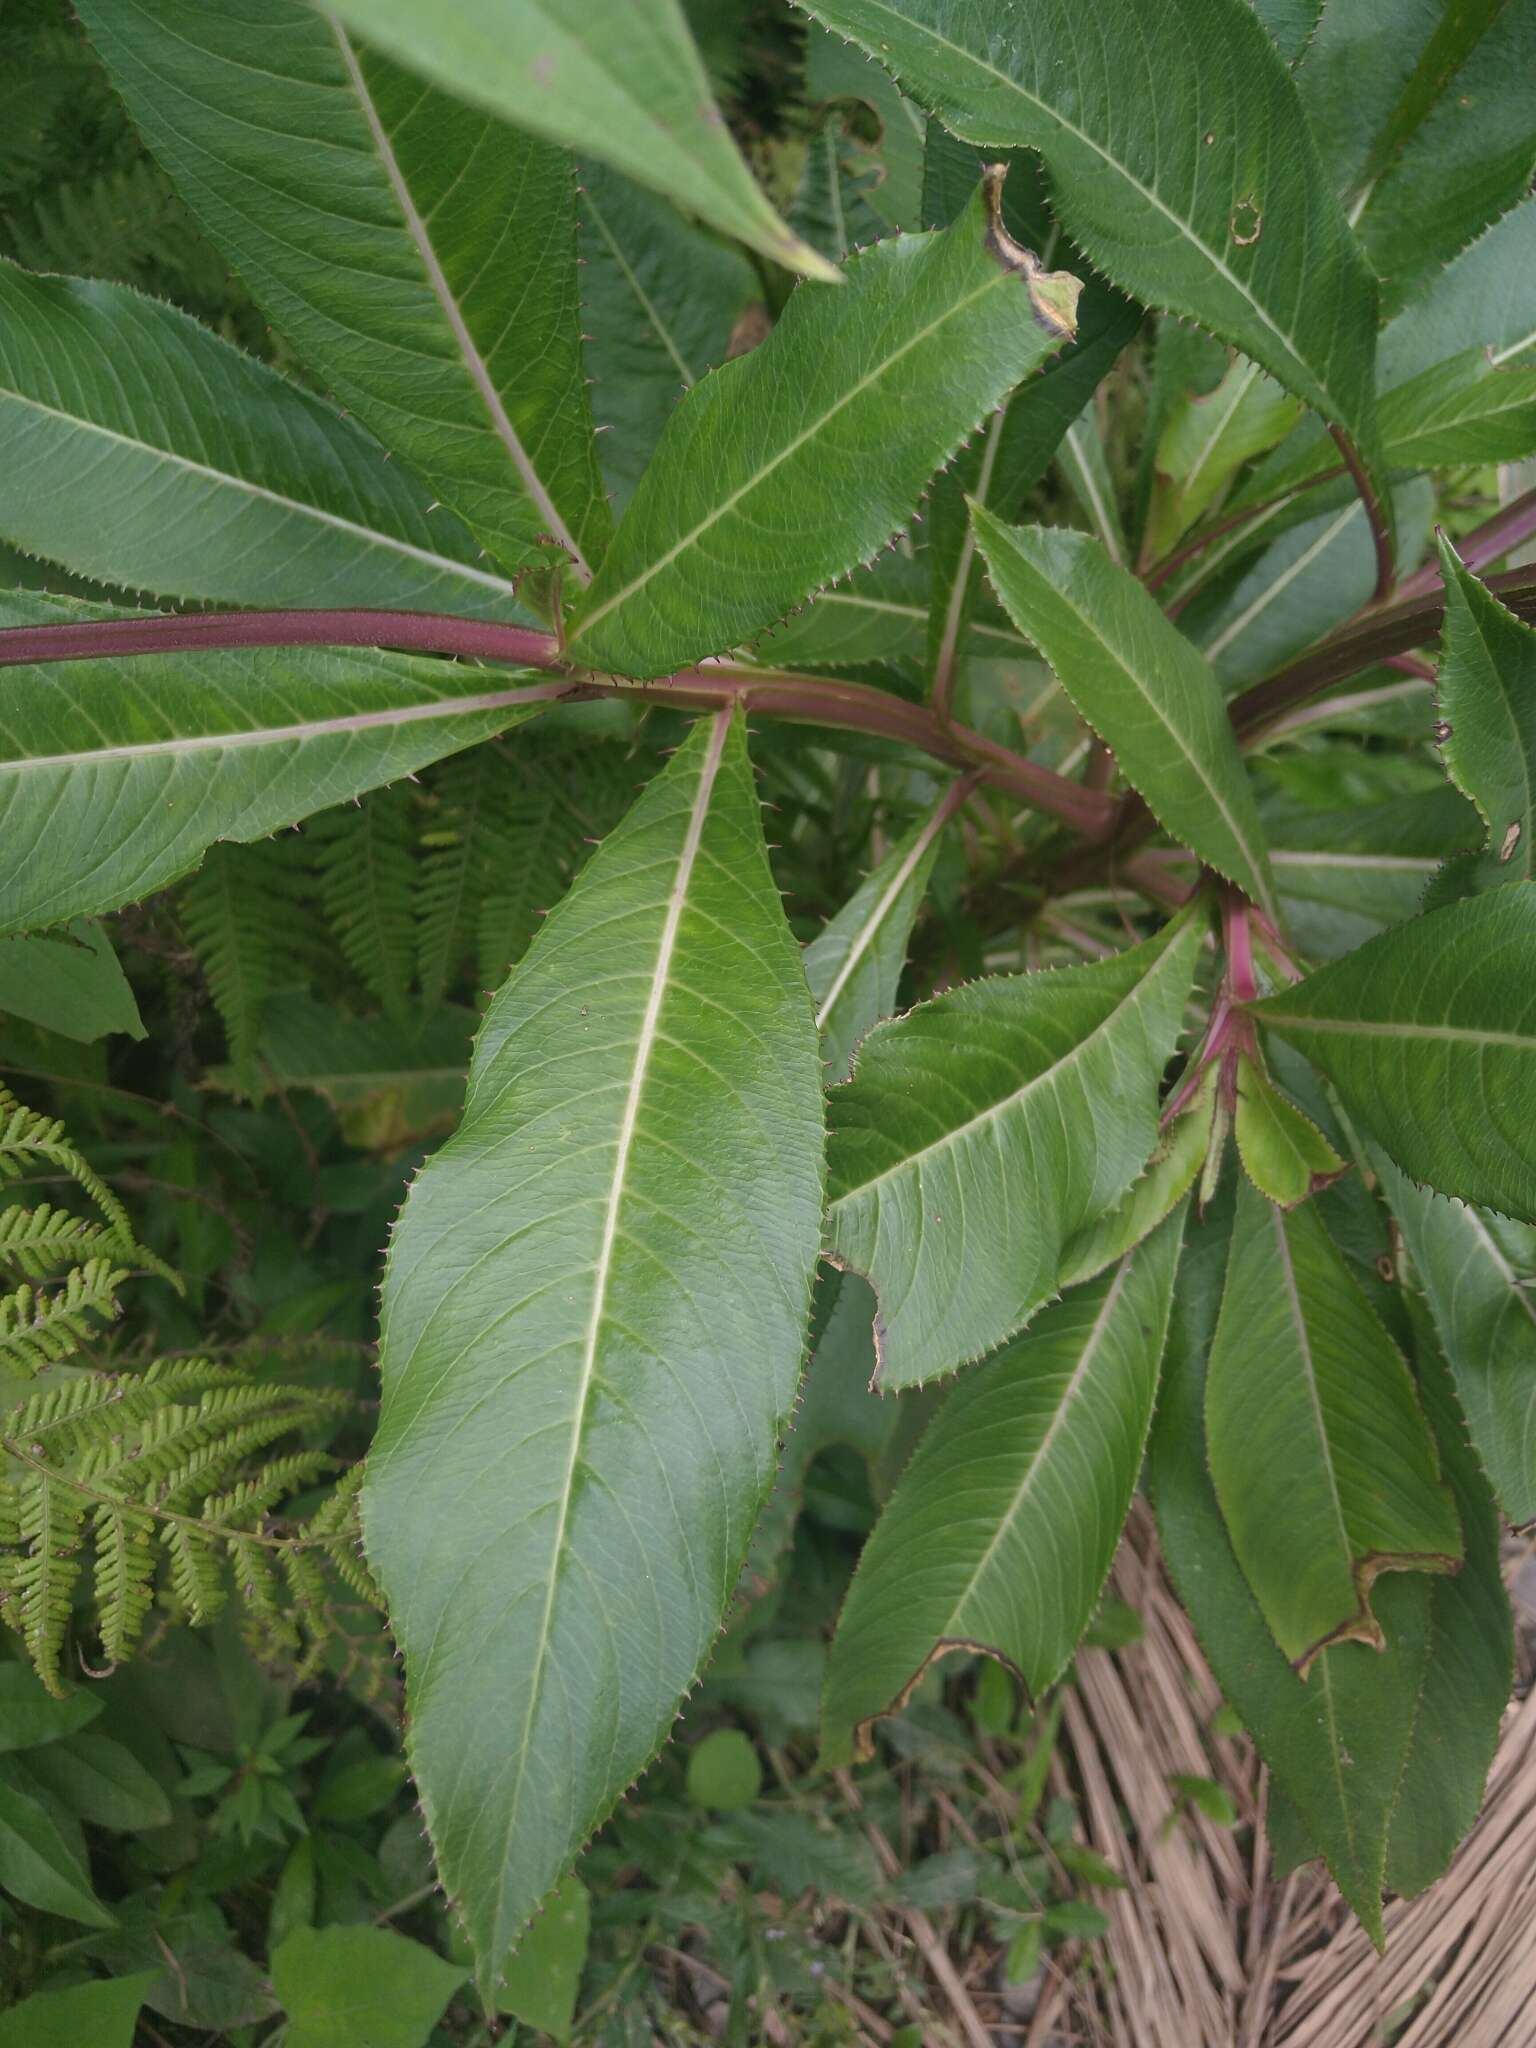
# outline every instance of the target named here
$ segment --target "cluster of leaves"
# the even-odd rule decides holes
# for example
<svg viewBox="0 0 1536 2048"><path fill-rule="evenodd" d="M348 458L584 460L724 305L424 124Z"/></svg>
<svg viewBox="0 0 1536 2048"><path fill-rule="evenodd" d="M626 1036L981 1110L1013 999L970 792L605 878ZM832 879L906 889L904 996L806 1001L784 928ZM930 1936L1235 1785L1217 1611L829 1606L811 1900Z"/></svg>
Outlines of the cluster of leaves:
<svg viewBox="0 0 1536 2048"><path fill-rule="evenodd" d="M1285 1860L1319 1855L1378 1939L1383 1895L1432 1883L1475 1815L1511 1673L1497 1519L1536 1514L1530 1393L1536 1213L1535 573L1491 570L1536 529L1530 496L1499 507L1499 468L1536 454L1536 9L1270 8L1234 1L815 0L797 119L758 146L782 219L711 103L705 62L677 5L591 0L577 21L493 2L247 0L237 18L178 0L80 0L82 23L143 139L310 379L305 385L136 292L0 266L0 538L69 571L83 594L5 593L1 921L39 1025L38 970L121 1005L96 918L132 914L202 964L231 1056L210 1078L295 1118L316 1243L349 1200L363 1254L331 1293L356 1318L381 1196L410 1186L389 1242L380 1337L383 1403L360 1494L366 1545L405 1664L411 1773L488 2009L590 1837L655 1756L730 1618L773 1596L811 1458L884 1428L912 1451L871 1529L825 1656L819 1756L834 1772L869 1754L953 1653L989 1652L1034 1696L1059 1682L1091 1617L1144 1465L1170 1570L1218 1678L1268 1766ZM34 1635L66 1619L37 1508L24 1526ZM169 1468L154 1506L217 1524L234 1480L218 1463L207 1487ZM128 1447L80 1439L77 1478L151 1463L149 1425ZM372 1165L347 1184L312 1135L330 1114ZM79 1336L107 1270L62 1291L58 1326ZM228 1388L168 1377L175 1430ZM183 1559L171 1595L196 1615L199 1568ZM121 1493L123 1542L151 1494Z"/></svg>

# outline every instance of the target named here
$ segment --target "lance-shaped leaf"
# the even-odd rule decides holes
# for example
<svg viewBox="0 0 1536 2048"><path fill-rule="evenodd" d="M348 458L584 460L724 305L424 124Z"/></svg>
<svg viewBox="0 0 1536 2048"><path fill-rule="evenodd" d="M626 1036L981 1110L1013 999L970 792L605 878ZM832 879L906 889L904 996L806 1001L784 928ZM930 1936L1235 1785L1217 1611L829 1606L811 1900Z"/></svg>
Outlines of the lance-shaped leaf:
<svg viewBox="0 0 1536 2048"><path fill-rule="evenodd" d="M813 998L829 1084L848 1080L857 1044L878 1021L893 1014L909 938L936 857L940 834L963 800L964 790L956 784L926 818L905 835L805 950L804 963Z"/></svg>
<svg viewBox="0 0 1536 2048"><path fill-rule="evenodd" d="M1018 0L1000 11L994 0L815 0L813 13L876 57L955 133L978 145L1032 148L1043 154L1062 223L1094 264L1139 300L1189 316L1240 347L1290 390L1371 447L1375 289L1304 123L1294 84L1246 0L1171 0L1149 9L1132 0L1110 0L1087 13L1072 0Z"/></svg>
<svg viewBox="0 0 1536 2048"><path fill-rule="evenodd" d="M1181 1265L1149 1453L1149 1473L1163 1555L1222 1691L1239 1715L1276 1783L1296 1807L1348 1903L1379 1947L1383 1939L1381 1903L1389 1829L1412 1733L1416 1700L1427 1656L1427 1581L1409 1574L1383 1585L1377 1599L1390 1620L1385 1651L1345 1642L1321 1654L1308 1681L1302 1681L1278 1648L1233 1553L1206 1463L1204 1417L1206 1360L1221 1303L1231 1216L1230 1203L1220 1199L1203 1224L1190 1227Z"/></svg>
<svg viewBox="0 0 1536 2048"><path fill-rule="evenodd" d="M1419 1189L1384 1156L1377 1157L1383 1190L1428 1303L1471 1440L1507 1516L1519 1524L1536 1517L1536 1231Z"/></svg>
<svg viewBox="0 0 1536 2048"><path fill-rule="evenodd" d="M1272 1202L1289 1210L1347 1171L1347 1165L1315 1124L1274 1086L1257 1062L1244 1055L1237 1062L1234 1132L1242 1164L1254 1186Z"/></svg>
<svg viewBox="0 0 1536 2048"><path fill-rule="evenodd" d="M1109 1214L1070 1238L1063 1252L1058 1283L1064 1291L1094 1277L1144 1240L1188 1194L1207 1159L1215 1129L1219 1068L1210 1065L1194 1098L1163 1133L1144 1174Z"/></svg>
<svg viewBox="0 0 1536 2048"><path fill-rule="evenodd" d="M1072 335L1078 280L1046 271L1001 228L996 178L979 189L966 213L948 230L883 242L849 259L842 292L796 291L769 339L697 384L676 409L600 572L571 621L573 658L600 669L649 677L733 646L875 553L908 519L926 482L992 406Z"/></svg>
<svg viewBox="0 0 1536 2048"><path fill-rule="evenodd" d="M1302 1052L1334 1082L1346 1109L1412 1179L1529 1222L1536 1222L1536 884L1519 883L1491 890L1393 928L1296 985L1252 1007L1259 1022Z"/></svg>
<svg viewBox="0 0 1536 2048"><path fill-rule="evenodd" d="M682 219L665 201L598 162L581 165L581 301L594 416L603 434L598 455L617 510L623 511L679 397L711 368L725 360L736 321L762 288L747 257Z"/></svg>
<svg viewBox="0 0 1536 2048"><path fill-rule="evenodd" d="M900 1706L935 1659L953 1650L984 1650L1001 1660L1035 1697L1060 1676L1098 1601L1137 1479L1151 1416L1184 1220L1180 1212L1102 1278L1052 1304L1034 1326L951 1390L889 1500L859 1563L832 1647L823 1700L823 1760L837 1765L868 1751L871 1722Z"/></svg>
<svg viewBox="0 0 1536 2048"><path fill-rule="evenodd" d="M176 309L119 286L39 276L0 263L0 535L98 581L175 597L244 604L394 607L525 617L510 580L485 566L472 536L444 506L430 511L425 492L360 429Z"/></svg>
<svg viewBox="0 0 1536 2048"><path fill-rule="evenodd" d="M821 591L801 610L779 624L754 645L757 658L779 666L834 669L905 660L921 664L930 639L932 574L937 551L929 546L913 556L894 548L835 587ZM1001 612L990 605L977 616L968 605L960 628L964 652L979 657L1033 660L1033 650ZM950 472L935 485L930 529L941 520L938 505Z"/></svg>
<svg viewBox="0 0 1536 2048"><path fill-rule="evenodd" d="M978 507L973 516L990 577L1012 618L1052 667L1073 703L1114 752L1123 772L1166 828L1273 914L1273 884L1255 802L1218 683L1202 656L1166 619L1145 589L1089 536L1064 528L1008 527Z"/></svg>
<svg viewBox="0 0 1536 2048"><path fill-rule="evenodd" d="M1357 1286L1313 1205L1285 1213L1245 1183L1240 1191L1219 1321L1211 1347L1206 1392L1206 1425L1211 1475L1237 1558L1282 1651L1304 1672L1325 1644L1354 1637L1380 1647L1380 1630L1369 1604L1372 1581L1383 1570L1449 1571L1461 1557L1461 1540L1454 1507L1439 1478L1435 1447L1405 1363Z"/></svg>
<svg viewBox="0 0 1536 2048"><path fill-rule="evenodd" d="M341 0L335 11L362 35L454 94L581 154L597 155L780 264L823 277L827 267L779 221L745 165L714 102L679 0L586 0L576 9L554 0L456 0L451 8L424 8L414 0Z"/></svg>
<svg viewBox="0 0 1536 2048"><path fill-rule="evenodd" d="M1251 361L1239 357L1210 393L1181 392L1159 433L1154 460L1155 480L1144 543L1154 558L1161 556L1220 498L1244 464L1281 441L1300 416L1301 406Z"/></svg>
<svg viewBox="0 0 1536 2048"><path fill-rule="evenodd" d="M953 990L872 1031L861 1046L854 1079L829 1097L829 1254L870 1279L879 1301L876 1335L881 1385L894 1389L935 1377L983 1355L1014 1334L1057 1289L1061 1248L1071 1236L1114 1207L1142 1170L1157 1143L1158 1084L1178 1038L1199 942L1197 925L1186 920L1129 953L1090 966L984 980Z"/></svg>
<svg viewBox="0 0 1536 2048"><path fill-rule="evenodd" d="M1446 606L1437 688L1437 737L1450 779L1474 802L1487 828L1488 859L1482 864L1487 882L1529 881L1536 872L1536 631L1516 618L1462 565L1443 536L1439 542Z"/></svg>
<svg viewBox="0 0 1536 2048"><path fill-rule="evenodd" d="M444 1883L460 1902L481 1967L492 1966L661 1742L720 1625L765 1494L798 1377L820 1214L822 1088L805 976L770 877L741 721L724 713L700 726L587 865L492 1004L474 1053L463 1124L414 1183L390 1247L382 1319L383 1410L365 1489L365 1534L406 1661L412 1763Z"/></svg>
<svg viewBox="0 0 1536 2048"><path fill-rule="evenodd" d="M0 681L0 832L9 854L0 871L0 932L30 930L137 900L188 871L216 840L252 841L522 722L558 693L548 682L500 675L501 689L475 692L465 686L488 677L452 664L373 652L272 649L209 651L9 668ZM0 626L62 623L114 614L31 592L0 592Z"/></svg>
<svg viewBox="0 0 1536 2048"><path fill-rule="evenodd" d="M24 1019L79 1042L90 1043L116 1031L141 1039L147 1035L135 998L104 927L90 920L79 920L57 934L14 935L0 942L0 1013Z"/></svg>
<svg viewBox="0 0 1536 2048"><path fill-rule="evenodd" d="M582 364L573 167L564 153L434 90L352 39L334 18L296 0L250 0L235 10L187 0L86 0L79 12L135 122L207 232L238 269L263 309L325 384L458 513L507 567L551 556L550 539L579 561L602 550L610 521L595 454Z"/></svg>
<svg viewBox="0 0 1536 2048"><path fill-rule="evenodd" d="M1394 306L1404 304L1415 284L1461 250L1479 230L1528 192L1536 150L1536 13L1521 0L1479 0L1449 8L1423 7L1415 0L1331 0L1295 72L1307 118L1362 243Z"/></svg>

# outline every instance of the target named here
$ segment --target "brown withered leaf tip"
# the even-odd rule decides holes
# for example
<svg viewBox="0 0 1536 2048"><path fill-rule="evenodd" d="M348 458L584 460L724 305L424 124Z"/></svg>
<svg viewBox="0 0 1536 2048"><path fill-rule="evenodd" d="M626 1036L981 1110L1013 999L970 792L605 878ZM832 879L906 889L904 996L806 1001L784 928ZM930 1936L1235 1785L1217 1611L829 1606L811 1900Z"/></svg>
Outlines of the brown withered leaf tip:
<svg viewBox="0 0 1536 2048"><path fill-rule="evenodd" d="M1038 257L1011 237L1002 218L1002 192L1008 166L990 163L982 168L982 188L988 216L985 245L1004 268L1024 278L1035 319L1046 332L1065 340L1076 339L1076 310L1083 282L1067 272L1046 272Z"/></svg>

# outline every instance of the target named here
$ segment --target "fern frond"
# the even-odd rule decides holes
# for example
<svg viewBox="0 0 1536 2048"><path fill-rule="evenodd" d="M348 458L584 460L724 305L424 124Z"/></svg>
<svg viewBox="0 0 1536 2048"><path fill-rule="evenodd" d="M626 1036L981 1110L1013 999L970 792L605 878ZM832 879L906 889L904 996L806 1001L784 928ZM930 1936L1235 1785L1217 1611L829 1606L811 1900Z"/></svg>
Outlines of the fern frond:
<svg viewBox="0 0 1536 2048"><path fill-rule="evenodd" d="M308 1679L318 1669L331 1632L326 1583L320 1558L314 1552L291 1547L281 1553L281 1568L286 1581L293 1614L303 1634L309 1638L309 1647L296 1672L298 1683Z"/></svg>
<svg viewBox="0 0 1536 2048"><path fill-rule="evenodd" d="M20 1486L19 1532L24 1551L14 1581L23 1637L35 1671L51 1694L63 1696L60 1672L62 1650L69 1622L73 1592L81 1570L78 1554L81 1527L88 1504L84 1496L50 1473L30 1470Z"/></svg>
<svg viewBox="0 0 1536 2048"><path fill-rule="evenodd" d="M106 1258L94 1258L69 1273L63 1286L45 1296L25 1283L0 1300L0 1369L31 1374L70 1355L92 1336L92 1319L109 1320L118 1314L116 1289L128 1275Z"/></svg>
<svg viewBox="0 0 1536 2048"><path fill-rule="evenodd" d="M171 1595L193 1625L204 1625L216 1619L227 1599L220 1548L213 1534L186 1522L165 1522L159 1538L169 1557Z"/></svg>
<svg viewBox="0 0 1536 2048"><path fill-rule="evenodd" d="M124 1243L133 1243L133 1231L124 1205L100 1178L68 1136L61 1119L49 1118L26 1107L0 1082L0 1182L19 1179L34 1159L45 1159L71 1177L88 1194Z"/></svg>
<svg viewBox="0 0 1536 2048"><path fill-rule="evenodd" d="M359 1499L364 1470L361 1464L348 1469L326 1500L304 1524L304 1538L322 1551L339 1579L366 1604L382 1608L385 1603L362 1550Z"/></svg>
<svg viewBox="0 0 1536 2048"><path fill-rule="evenodd" d="M147 1513L108 1502L97 1505L93 1515L95 1556L94 1591L102 1646L110 1663L125 1661L137 1646L152 1603L157 1558L154 1544L155 1524Z"/></svg>
<svg viewBox="0 0 1536 2048"><path fill-rule="evenodd" d="M264 1001L291 967L296 953L304 954L309 931L305 878L281 849L265 844L238 847L222 841L210 848L201 869L184 883L178 902L182 931L198 960L225 1030L231 1063L239 1069L253 1058L258 1042Z"/></svg>
<svg viewBox="0 0 1536 2048"><path fill-rule="evenodd" d="M285 1611L275 1552L254 1537L234 1532L228 1542L234 1587L245 1611L247 1641L261 1662L274 1662L298 1652L300 1637L292 1616Z"/></svg>
<svg viewBox="0 0 1536 2048"><path fill-rule="evenodd" d="M414 807L410 790L397 786L372 792L359 806L346 806L315 819L304 836L314 852L322 906L346 960L391 1017L405 1016L414 963L415 940L412 896L416 873L413 855Z"/></svg>
<svg viewBox="0 0 1536 2048"><path fill-rule="evenodd" d="M256 1478L244 1480L227 1493L205 1497L200 1508L200 1520L230 1530L253 1527L279 1500L294 1494L335 1467L336 1461L325 1452L306 1450L267 1463Z"/></svg>
<svg viewBox="0 0 1536 2048"><path fill-rule="evenodd" d="M45 1202L33 1210L18 1206L0 1210L0 1263L30 1280L43 1280L80 1258L115 1248L113 1232L107 1225L60 1210Z"/></svg>

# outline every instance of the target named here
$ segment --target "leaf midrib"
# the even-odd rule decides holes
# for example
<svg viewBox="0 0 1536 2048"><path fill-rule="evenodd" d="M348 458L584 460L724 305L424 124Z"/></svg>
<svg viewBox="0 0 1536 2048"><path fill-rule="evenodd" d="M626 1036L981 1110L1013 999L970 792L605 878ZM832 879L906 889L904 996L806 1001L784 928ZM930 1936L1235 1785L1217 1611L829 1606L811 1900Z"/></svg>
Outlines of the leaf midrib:
<svg viewBox="0 0 1536 2048"><path fill-rule="evenodd" d="M824 1032L837 1002L860 962L868 952L919 864L946 821L941 803L930 816L887 887L857 931L818 1009L815 1020L817 1031Z"/></svg>
<svg viewBox="0 0 1536 2048"><path fill-rule="evenodd" d="M804 446L819 436L839 413L873 387L905 357L998 286L1020 283L1016 274L999 266L994 276L976 290L951 303L938 318L921 329L864 376L843 391L837 400L717 505L697 525L649 563L642 572L580 620L571 645L578 646L600 620L633 597L727 515Z"/></svg>
<svg viewBox="0 0 1536 2048"><path fill-rule="evenodd" d="M922 36L926 36L974 68L997 80L1081 141L1154 206L1183 235L1244 300L1284 348L1307 383L1314 380L1293 337L1286 333L1219 255L1194 231L1193 227L1097 140L1011 76L926 24L918 22L884 0L866 0L868 4Z"/></svg>
<svg viewBox="0 0 1536 2048"><path fill-rule="evenodd" d="M698 783L673 878L621 1117L601 1241L593 1274L592 1303L577 1382L573 1392L569 1455L559 1489L556 1525L522 1731L517 1744L516 1772L507 1801L508 1814L493 1925L500 1923L523 1784L532 1750L533 1727L542 1689L542 1676L549 1650L554 1603L568 1541L570 1517L588 1402L596 1376L598 1351L627 1172L652 1052L659 1036L661 1012L670 987L673 956L734 711L716 713L714 729L700 767Z"/></svg>
<svg viewBox="0 0 1536 2048"><path fill-rule="evenodd" d="M1517 764L1524 795L1521 839L1523 856L1521 866L1530 875L1533 855L1531 821L1536 818L1536 790L1532 784L1531 755L1521 730L1509 689L1505 685L1503 671L1472 602L1463 590L1461 597L1463 609L1487 669L1494 681L1493 695L1496 699L1510 738L1509 749ZM1469 788L1463 790L1475 804L1489 830L1491 846L1493 834L1507 829L1509 821L1497 821L1491 818ZM1529 644L1536 648L1536 635ZM1442 674L1446 662L1442 656Z"/></svg>
<svg viewBox="0 0 1536 2048"><path fill-rule="evenodd" d="M1332 1448L1322 1408L1311 1341L1301 1300L1283 1214L1275 1204L1268 1203L1284 1285L1286 1302L1293 1329L1305 1388L1344 1558L1347 1572L1352 1572L1354 1556L1334 1469Z"/></svg>
<svg viewBox="0 0 1536 2048"><path fill-rule="evenodd" d="M1289 1014L1260 1008L1254 1012L1266 1027L1320 1032L1334 1035L1391 1038L1449 1043L1467 1043L1536 1053L1536 1038L1513 1032L1437 1023L1395 1023L1378 1020L1357 1020Z"/></svg>
<svg viewBox="0 0 1536 2048"><path fill-rule="evenodd" d="M95 436L231 492L272 505L294 516L324 525L386 551L477 583L511 600L517 596L514 584L508 579L403 540L306 501L289 496L234 473L72 413L9 386L0 386L0 402L8 401L56 421L79 433Z"/></svg>

